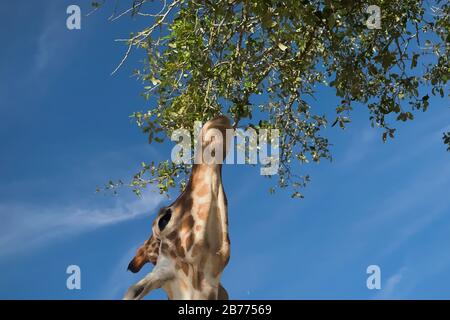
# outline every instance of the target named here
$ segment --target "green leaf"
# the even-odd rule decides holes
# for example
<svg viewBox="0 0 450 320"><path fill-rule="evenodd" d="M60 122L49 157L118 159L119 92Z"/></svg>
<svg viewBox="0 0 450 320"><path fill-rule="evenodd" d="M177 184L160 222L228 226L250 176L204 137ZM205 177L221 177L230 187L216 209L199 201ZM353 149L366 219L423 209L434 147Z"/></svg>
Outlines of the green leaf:
<svg viewBox="0 0 450 320"><path fill-rule="evenodd" d="M413 54L411 62L411 69L415 68L417 66L417 62L420 55L418 54Z"/></svg>

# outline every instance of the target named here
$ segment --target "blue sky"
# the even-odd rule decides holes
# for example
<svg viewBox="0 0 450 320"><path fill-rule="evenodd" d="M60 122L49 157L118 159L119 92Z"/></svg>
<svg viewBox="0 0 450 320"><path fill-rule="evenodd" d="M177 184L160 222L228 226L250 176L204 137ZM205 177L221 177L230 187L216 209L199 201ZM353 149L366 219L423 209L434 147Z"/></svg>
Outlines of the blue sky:
<svg viewBox="0 0 450 320"><path fill-rule="evenodd" d="M140 28L143 22L126 18L113 22L106 21L110 11L105 10L82 19L82 30L70 31L65 28L66 7L76 1L15 1L2 4L0 9L2 46L0 58L0 299L120 299L128 286L152 269L149 265L137 275L127 272L126 267L135 250L148 236L152 219L160 206L170 201L154 193L146 192L141 200L125 189L117 195L95 193L95 188L111 179L126 179L138 170L141 161L163 160L169 158L172 145L147 145L146 139L128 117L133 111L145 109L145 102L139 95L143 86L129 75L139 64L140 54L133 54L126 65L114 76L109 75L120 60L125 48L114 40ZM332 143L333 161L299 168L313 179L304 192L305 200L291 200L288 193L267 194L272 181L262 178L257 167L230 165L224 167L224 183L228 197L232 254L222 282L233 299L377 299L450 298L450 196L450 156L442 142L442 132L450 130L448 100L432 98L429 112L416 114L416 121L399 125L396 138L383 145L380 131L370 127L367 112L362 108L355 110L353 121L346 130L331 129L326 132ZM366 267L373 264L381 266L382 290L367 290ZM80 265L82 290L66 289L66 267L72 264ZM316 98L322 109L335 107L335 98L328 92L322 92ZM149 299L165 299L164 292L158 291L150 294ZM89 1L79 1L84 16L89 10Z"/></svg>

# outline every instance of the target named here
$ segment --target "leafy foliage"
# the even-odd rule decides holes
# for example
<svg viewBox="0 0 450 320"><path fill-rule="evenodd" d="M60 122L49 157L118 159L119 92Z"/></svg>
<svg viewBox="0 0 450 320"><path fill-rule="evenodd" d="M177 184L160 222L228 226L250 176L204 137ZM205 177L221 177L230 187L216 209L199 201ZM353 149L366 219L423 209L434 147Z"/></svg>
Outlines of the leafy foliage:
<svg viewBox="0 0 450 320"><path fill-rule="evenodd" d="M447 150L448 151L450 152L450 132L446 132L445 134L444 132L443 139L445 144L448 145Z"/></svg>
<svg viewBox="0 0 450 320"><path fill-rule="evenodd" d="M201 1L175 0L165 3L158 13L145 13L149 1L135 0L127 11L149 20L147 28L130 36L126 43L128 47L123 63L132 49L145 50L147 58L142 68L134 73L144 82L144 96L150 103L148 110L135 112L132 116L150 141L161 142L175 129L184 128L192 131L194 120L205 121L223 112L233 119L235 127L278 128L281 134L281 164L277 185L281 188L292 187L295 199L303 197L299 191L309 180L308 176L299 176L292 172L293 160L302 163L331 159L328 139L320 134L322 129L329 124L343 128L351 119L351 112L355 104L368 106L371 124L381 128L383 141L394 137L393 121L413 121L415 112L428 110L430 94L443 97L449 74L449 3L437 0L435 7L425 7L423 1L408 0L400 1L263 0L253 1L245 0ZM131 183L135 190L155 182L163 194L179 183L189 168L164 162L157 164L145 165ZM337 98L334 115L327 115L313 96L323 86L334 88ZM369 14L365 13L368 5L378 5L381 10L381 29L369 29L366 24ZM449 133L444 136L444 142L450 145Z"/></svg>

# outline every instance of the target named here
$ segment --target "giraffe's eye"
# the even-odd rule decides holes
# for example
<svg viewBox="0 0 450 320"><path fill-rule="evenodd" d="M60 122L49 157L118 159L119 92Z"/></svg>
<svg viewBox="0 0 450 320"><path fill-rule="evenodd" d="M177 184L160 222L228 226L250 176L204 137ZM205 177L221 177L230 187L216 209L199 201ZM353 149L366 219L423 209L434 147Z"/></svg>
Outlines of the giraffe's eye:
<svg viewBox="0 0 450 320"><path fill-rule="evenodd" d="M160 231L163 231L166 226L169 222L171 218L171 211L169 208L162 216L159 220L158 222L158 226Z"/></svg>

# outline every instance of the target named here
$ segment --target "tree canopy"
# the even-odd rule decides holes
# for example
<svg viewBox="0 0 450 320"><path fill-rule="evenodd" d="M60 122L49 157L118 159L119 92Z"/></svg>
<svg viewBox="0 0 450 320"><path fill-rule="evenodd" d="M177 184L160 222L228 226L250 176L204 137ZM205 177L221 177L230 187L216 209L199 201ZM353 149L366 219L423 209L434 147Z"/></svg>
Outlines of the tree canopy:
<svg viewBox="0 0 450 320"><path fill-rule="evenodd" d="M194 121L205 121L219 114L227 114L233 121L234 127L280 129L280 167L276 185L280 188L292 187L292 197L302 197L299 190L309 179L308 175L301 175L293 170L294 162L303 163L331 158L328 139L322 133L325 126L335 126L344 128L351 119L354 106L369 108L371 125L381 128L380 137L384 141L395 136L395 121L412 121L416 112L428 110L430 96L435 95L444 98L449 72L449 3L445 1L428 2L412 0L397 1L383 0L364 1L298 0L199 0L195 1L183 0L161 1L135 0L126 2L130 7L113 13L113 20L128 13L148 22L148 26L125 39L126 53L118 67L125 63L133 50L144 50L147 58L135 75L144 82L143 95L148 101L148 109L135 112L132 116L151 142L163 142L175 129L184 128L192 132ZM142 163L142 170L133 177L130 184L138 194L141 187L155 183L163 194L176 185L181 185L189 167L165 161L159 163ZM327 107L330 111L325 112L314 98L323 87L333 88L337 97L336 105ZM380 28L369 27L374 13L366 8L375 5L380 9ZM450 152L450 131L442 137ZM116 183L110 182L108 188L116 187ZM93 7L99 7L102 3L94 2Z"/></svg>

